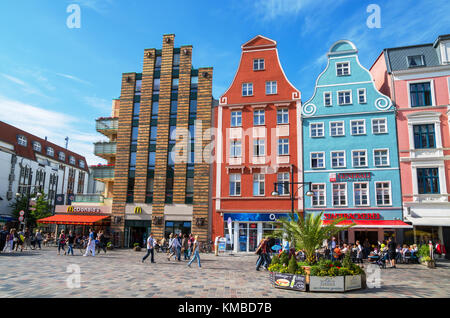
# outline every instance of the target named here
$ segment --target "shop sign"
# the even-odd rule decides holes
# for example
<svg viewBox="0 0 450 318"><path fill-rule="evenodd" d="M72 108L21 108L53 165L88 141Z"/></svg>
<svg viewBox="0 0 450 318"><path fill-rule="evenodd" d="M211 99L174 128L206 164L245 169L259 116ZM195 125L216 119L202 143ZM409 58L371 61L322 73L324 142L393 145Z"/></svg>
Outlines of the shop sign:
<svg viewBox="0 0 450 318"><path fill-rule="evenodd" d="M339 218L343 218L351 220L353 219L356 220L380 220L382 216L378 213L326 213L324 214L325 220L331 220Z"/></svg>
<svg viewBox="0 0 450 318"><path fill-rule="evenodd" d="M253 222L273 222L279 219L284 218L290 218L290 214L286 213L225 213L224 216L224 221L229 219L230 217L231 221ZM297 219L297 215L294 215L294 218Z"/></svg>
<svg viewBox="0 0 450 318"><path fill-rule="evenodd" d="M137 214L142 214L142 208L138 206L136 208L135 206L134 213Z"/></svg>
<svg viewBox="0 0 450 318"><path fill-rule="evenodd" d="M88 207L84 207L78 206L80 207L72 206L68 206L67 208L67 212L70 213L78 212L79 213L100 213L101 211L101 209L100 208Z"/></svg>
<svg viewBox="0 0 450 318"><path fill-rule="evenodd" d="M361 275L347 275L349 276L345 276L345 289L346 291L351 290L361 289L362 286Z"/></svg>
<svg viewBox="0 0 450 318"><path fill-rule="evenodd" d="M339 292L343 292L344 290L344 276L328 277L311 276L310 279L310 291L318 291Z"/></svg>
<svg viewBox="0 0 450 318"><path fill-rule="evenodd" d="M329 176L330 182L349 181L368 181L372 178L372 173L370 172L365 172L361 173L333 173L329 174Z"/></svg>
<svg viewBox="0 0 450 318"><path fill-rule="evenodd" d="M305 276L296 275L284 273L273 272L271 276L272 283L274 287L278 288L282 288L295 290L300 291L306 291L306 285Z"/></svg>

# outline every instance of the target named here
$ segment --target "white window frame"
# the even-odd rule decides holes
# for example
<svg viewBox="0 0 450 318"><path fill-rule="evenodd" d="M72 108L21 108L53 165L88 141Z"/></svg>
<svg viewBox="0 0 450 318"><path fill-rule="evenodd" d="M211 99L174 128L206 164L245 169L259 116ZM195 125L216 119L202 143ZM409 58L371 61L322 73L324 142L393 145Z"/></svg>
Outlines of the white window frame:
<svg viewBox="0 0 450 318"><path fill-rule="evenodd" d="M17 138L17 143L21 146L22 146L26 147L28 143L28 141L26 137L22 135L18 135Z"/></svg>
<svg viewBox="0 0 450 318"><path fill-rule="evenodd" d="M358 103L361 104L366 104L367 102L367 93L366 88L360 88L357 90L358 98ZM360 98L362 96L364 97L364 101L362 101L361 103ZM361 91L364 94L362 95L361 95Z"/></svg>
<svg viewBox="0 0 450 318"><path fill-rule="evenodd" d="M377 149L373 149L373 162L375 167L385 167L390 166L390 157L389 148L381 148ZM375 152L378 151L386 151L387 153L387 164L385 165L377 165L376 162L376 157Z"/></svg>
<svg viewBox="0 0 450 318"><path fill-rule="evenodd" d="M333 105L332 98L332 92L330 91L327 91L323 92L323 102L324 106L329 107L331 107ZM326 103L326 97L327 93L329 96L330 103L328 106Z"/></svg>
<svg viewBox="0 0 450 318"><path fill-rule="evenodd" d="M278 138L277 147L277 152L279 156L286 156L290 154L290 151L289 138L284 137L282 138ZM285 141L287 140L287 148L288 146L287 153L280 153L280 146L282 146L281 143L282 140ZM284 147L286 144L284 141L282 149L284 149Z"/></svg>
<svg viewBox="0 0 450 318"><path fill-rule="evenodd" d="M369 182L354 182L353 185L353 198L354 206L370 206L370 186ZM367 186L366 193L367 200L367 204L357 204L356 201L356 190L355 185L357 185L358 184L364 184Z"/></svg>
<svg viewBox="0 0 450 318"><path fill-rule="evenodd" d="M86 167L85 166L85 162L83 160L79 160L79 166L82 168Z"/></svg>
<svg viewBox="0 0 450 318"><path fill-rule="evenodd" d="M376 135L381 134L387 134L388 132L388 125L387 118L373 118L372 120L371 118L372 130L372 134ZM384 120L385 130L385 132L375 132L374 129L374 121L377 120ZM379 124L378 125L379 127Z"/></svg>
<svg viewBox="0 0 450 318"><path fill-rule="evenodd" d="M366 135L366 123L365 119L350 120L350 131L351 135ZM362 120L363 124L363 132L361 133L353 133L353 123L361 122Z"/></svg>
<svg viewBox="0 0 450 318"><path fill-rule="evenodd" d="M320 138L325 136L324 122L311 122L309 126L310 130L310 137L313 138ZM322 135L318 136L312 136L312 129L313 131L312 125L321 125L322 129ZM317 128L316 129L317 131Z"/></svg>
<svg viewBox="0 0 450 318"><path fill-rule="evenodd" d="M265 138L254 138L253 141L253 156L258 157L266 156L265 155ZM258 149L260 153L258 154L257 155L256 149ZM261 151L262 148L262 153Z"/></svg>
<svg viewBox="0 0 450 318"><path fill-rule="evenodd" d="M54 157L54 149L51 147L47 147L46 152L47 155L53 157ZM50 150L52 151L49 151Z"/></svg>
<svg viewBox="0 0 450 318"><path fill-rule="evenodd" d="M242 111L231 111L230 124L231 127L242 127ZM235 119L237 121L239 118L240 124L238 125L233 125L233 119ZM236 114L236 116L232 116L235 114Z"/></svg>
<svg viewBox="0 0 450 318"><path fill-rule="evenodd" d="M417 80L407 81L406 86L407 84L407 90L408 104L409 108L413 109L415 108L419 108L436 106L435 92L434 87L434 79L424 79L422 80ZM430 83L431 99L432 104L427 106L418 106L412 107L411 105L411 101L410 88L411 84L423 83L427 83L428 82Z"/></svg>
<svg viewBox="0 0 450 318"><path fill-rule="evenodd" d="M64 152L60 151L58 154L58 159L62 161L65 161L66 156Z"/></svg>
<svg viewBox="0 0 450 318"><path fill-rule="evenodd" d="M69 156L69 162L71 165L75 165L76 163L75 157L71 156Z"/></svg>
<svg viewBox="0 0 450 318"><path fill-rule="evenodd" d="M260 173L256 173L254 174L253 175L252 192L253 196L265 196L265 174ZM255 182L258 182L258 190L262 189L261 188L260 183L263 183L264 185L263 190L264 188L264 192L263 194L259 193L258 195L255 195L254 190L254 186ZM256 179L258 180L255 180Z"/></svg>
<svg viewBox="0 0 450 318"><path fill-rule="evenodd" d="M346 168L346 154L345 150L335 150L330 152L330 165L332 169ZM333 166L333 154L336 153L343 153L343 156L344 162L342 166Z"/></svg>
<svg viewBox="0 0 450 318"><path fill-rule="evenodd" d="M327 202L327 198L326 183L312 183L311 186L311 191L314 192L322 192L323 194L323 202L325 202L321 205L319 204L315 205L314 202L314 194L311 198L311 206L314 207L326 207ZM314 189L315 186L323 186L323 189ZM320 203L320 193L319 196L319 200L318 200Z"/></svg>
<svg viewBox="0 0 450 318"><path fill-rule="evenodd" d="M310 152L310 163L311 169L324 169L326 165L325 162L326 158L325 157L325 152L321 151L317 151L319 152ZM322 154L322 158L323 166L321 167L313 167L312 162L312 158L313 160L312 155L314 154Z"/></svg>
<svg viewBox="0 0 450 318"><path fill-rule="evenodd" d="M265 125L265 110L263 109L255 109L253 113L253 122L254 126L261 126ZM259 118L261 118L262 116L263 120L262 123L255 123L255 116L257 113Z"/></svg>
<svg viewBox="0 0 450 318"><path fill-rule="evenodd" d="M266 81L265 85L266 95L273 95L277 94L277 81ZM270 89L269 93L268 91L268 86ZM275 88L275 90L272 89Z"/></svg>
<svg viewBox="0 0 450 318"><path fill-rule="evenodd" d="M351 157L352 163L352 167L358 168L359 167L368 167L368 160L367 149L355 149L353 150L352 151L352 159ZM364 152L365 154L365 159L366 163L365 165L361 165L355 166L354 163L354 153L356 152Z"/></svg>
<svg viewBox="0 0 450 318"><path fill-rule="evenodd" d="M338 91L336 92L337 98L337 105L342 106L351 105L353 104L352 95L352 90L340 90L342 91ZM350 93L350 102L348 103L342 103L341 105L339 97L339 93Z"/></svg>
<svg viewBox="0 0 450 318"><path fill-rule="evenodd" d="M277 175L277 182L280 183L285 183L285 182L289 183L290 181L290 172L278 172ZM277 190L280 196L289 196L290 192L289 186L288 185L287 193L283 192L285 191L285 187L283 185L282 190L280 193L278 186L277 189ZM280 179L280 175L284 176ZM285 178L285 177L287 173L287 178Z"/></svg>
<svg viewBox="0 0 450 318"><path fill-rule="evenodd" d="M329 122L330 136L333 137L338 137L345 136L345 122L343 121L331 121ZM342 124L342 134L340 134L332 135L332 126L331 128L332 123L335 124ZM337 130L336 131L337 133Z"/></svg>
<svg viewBox="0 0 450 318"><path fill-rule="evenodd" d="M241 196L242 190L241 174L237 173L231 173L229 179L230 186L229 189L229 196ZM234 184L234 190L235 194L231 194L231 185L232 181ZM237 194L236 188L236 184L238 181L240 185L239 188L239 194ZM235 176L239 176L238 180L232 180L232 177L237 177Z"/></svg>
<svg viewBox="0 0 450 318"><path fill-rule="evenodd" d="M242 91L241 89L242 95L243 97L252 96L253 96L253 83L251 82L247 82L249 83L242 83ZM246 85L245 88L245 93L247 94L244 94L244 85ZM249 94L250 89L251 87L251 94Z"/></svg>
<svg viewBox="0 0 450 318"><path fill-rule="evenodd" d="M230 141L230 158L241 158L242 156L242 141L238 139L233 139L231 140ZM237 149L239 149L239 156L237 155L235 155ZM232 150L234 149L235 151Z"/></svg>
<svg viewBox="0 0 450 318"><path fill-rule="evenodd" d="M392 188L391 181L375 181L375 202L377 206L392 206ZM390 204L378 204L377 199L377 184L379 184L380 183L388 183L389 185L389 194ZM383 200L384 202L384 199Z"/></svg>
<svg viewBox="0 0 450 318"><path fill-rule="evenodd" d="M336 75L337 76L339 77L344 76L350 76L351 74L351 65L350 61L339 61L335 63ZM344 64L347 63L348 67L348 74L343 74L339 75L338 72L338 64Z"/></svg>
<svg viewBox="0 0 450 318"><path fill-rule="evenodd" d="M253 71L256 71L265 70L265 59L263 58L256 58L258 59L253 59ZM258 68L255 68L255 61L257 61ZM260 61L262 61L262 64L263 68L260 68Z"/></svg>
<svg viewBox="0 0 450 318"><path fill-rule="evenodd" d="M413 69L418 67L422 67L426 65L425 64L424 55L422 54L417 54L415 55L410 55L406 56L406 57L408 68L413 68ZM422 64L421 65L411 66L409 62L409 58L412 57L418 57L416 56L420 56Z"/></svg>
<svg viewBox="0 0 450 318"><path fill-rule="evenodd" d="M289 124L289 109L287 108L280 108L278 109L277 110L277 125L282 125ZM279 111L282 119L282 122L280 122L278 121ZM287 122L284 122L284 118L287 114Z"/></svg>
<svg viewBox="0 0 450 318"><path fill-rule="evenodd" d="M335 207L339 207L348 206L348 198L347 187L347 183L343 182L338 182L340 183L332 183L332 192L331 190L332 198L332 206ZM334 198L334 186L337 185L345 185L344 193L345 197L345 204L343 204L335 205Z"/></svg>
<svg viewBox="0 0 450 318"><path fill-rule="evenodd" d="M33 143L33 150L36 151L41 152L42 150L42 146L39 142L35 141Z"/></svg>

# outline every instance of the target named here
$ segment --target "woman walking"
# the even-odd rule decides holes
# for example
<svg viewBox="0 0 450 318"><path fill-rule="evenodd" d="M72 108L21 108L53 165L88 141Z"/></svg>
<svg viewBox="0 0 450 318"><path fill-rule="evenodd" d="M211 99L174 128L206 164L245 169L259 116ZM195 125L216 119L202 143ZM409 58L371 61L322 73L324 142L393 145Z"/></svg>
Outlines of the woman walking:
<svg viewBox="0 0 450 318"><path fill-rule="evenodd" d="M66 231L62 230L58 240L58 255L60 255L60 250L62 249L64 251L64 255L66 255L67 254L65 250L66 239L65 232Z"/></svg>
<svg viewBox="0 0 450 318"><path fill-rule="evenodd" d="M3 251L9 253L13 251L14 239L14 235L15 229L11 229L9 233L7 235L6 239L6 243Z"/></svg>
<svg viewBox="0 0 450 318"><path fill-rule="evenodd" d="M68 244L68 248L67 255L73 254L71 255L74 256L73 247L75 240L75 236L72 231L69 231L69 234L67 238Z"/></svg>
<svg viewBox="0 0 450 318"><path fill-rule="evenodd" d="M176 238L173 237L175 236L171 233L169 236L169 243L168 247L169 253L168 260L169 262L171 257L176 255L176 251L174 247L174 242Z"/></svg>
<svg viewBox="0 0 450 318"><path fill-rule="evenodd" d="M196 235L195 238L193 245L193 255L192 259L188 262L188 266L189 268L191 264L196 258L198 262L198 267L201 268L201 265L199 253L199 248L198 235Z"/></svg>
<svg viewBox="0 0 450 318"><path fill-rule="evenodd" d="M184 234L184 236L182 242L182 249L184 256L184 260L189 260L189 248L188 239L189 241L187 234Z"/></svg>
<svg viewBox="0 0 450 318"><path fill-rule="evenodd" d="M357 254L356 255L356 259L357 263L362 264L363 264L363 249L359 241L356 241L356 250Z"/></svg>
<svg viewBox="0 0 450 318"><path fill-rule="evenodd" d="M42 235L40 230L37 230L35 236L35 240L38 245L39 249L40 251L41 249L41 243L43 239Z"/></svg>

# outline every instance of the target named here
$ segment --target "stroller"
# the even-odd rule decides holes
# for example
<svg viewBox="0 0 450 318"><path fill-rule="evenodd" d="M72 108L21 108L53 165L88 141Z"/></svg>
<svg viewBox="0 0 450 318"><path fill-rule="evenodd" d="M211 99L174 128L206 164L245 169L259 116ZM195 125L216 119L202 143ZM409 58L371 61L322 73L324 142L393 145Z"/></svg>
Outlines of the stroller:
<svg viewBox="0 0 450 318"><path fill-rule="evenodd" d="M380 268L385 269L386 267L386 262L389 258L388 254L385 250L383 253L382 251L378 258L375 262L376 264L380 266Z"/></svg>

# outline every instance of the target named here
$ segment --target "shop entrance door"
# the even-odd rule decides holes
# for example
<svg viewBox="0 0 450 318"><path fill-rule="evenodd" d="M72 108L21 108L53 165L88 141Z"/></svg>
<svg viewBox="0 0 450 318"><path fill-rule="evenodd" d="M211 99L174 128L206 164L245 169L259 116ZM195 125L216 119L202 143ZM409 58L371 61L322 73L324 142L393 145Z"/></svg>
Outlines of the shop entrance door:
<svg viewBox="0 0 450 318"><path fill-rule="evenodd" d="M130 230L130 246L133 247L135 243L138 243L140 247L145 247L144 243L147 230L147 228L143 227L131 227Z"/></svg>
<svg viewBox="0 0 450 318"><path fill-rule="evenodd" d="M252 252L256 251L257 245L258 247L257 234L258 234L257 223L239 223L239 231L238 242L239 246L238 251L243 252Z"/></svg>
<svg viewBox="0 0 450 318"><path fill-rule="evenodd" d="M378 231L355 231L355 242L359 240L360 244L364 244L365 239L367 238L370 244L370 245L374 245L377 246L378 242Z"/></svg>

